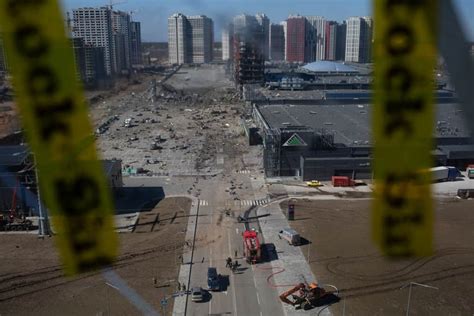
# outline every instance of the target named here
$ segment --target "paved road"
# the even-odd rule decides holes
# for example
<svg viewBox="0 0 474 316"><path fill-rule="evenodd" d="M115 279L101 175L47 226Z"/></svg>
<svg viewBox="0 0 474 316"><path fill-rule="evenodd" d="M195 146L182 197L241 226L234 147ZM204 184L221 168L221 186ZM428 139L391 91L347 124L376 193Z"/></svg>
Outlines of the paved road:
<svg viewBox="0 0 474 316"><path fill-rule="evenodd" d="M244 169L242 157L235 156L231 158L228 152L229 148L215 148L220 161L216 161L223 172L215 176L199 177L186 176L174 177L128 178L124 180L127 185L162 186L166 195L188 194L189 190L200 200L195 200L196 207L192 214L198 213L196 231L196 237L192 263L190 265L191 251L186 252L180 274L180 281L184 283L191 267L191 275L188 287L199 286L205 288L207 284L207 267L216 267L221 276L222 291L212 292L205 302L200 303L192 302L189 296L185 315L268 315L277 316L284 315L283 309L276 290L268 285L267 278L269 271L262 268L269 264L249 265L242 258L242 234L245 225L237 222L237 217L253 206L263 205L268 202L268 197L263 194L256 194L251 182L254 172ZM225 260L229 256L238 261L241 265L236 273L232 273L229 269L225 268ZM182 296L175 305L174 315L183 315L185 300ZM191 216L188 230L194 232L194 216ZM249 225L259 231L258 220ZM187 240L194 234L187 234ZM234 255L237 250L237 259Z"/></svg>

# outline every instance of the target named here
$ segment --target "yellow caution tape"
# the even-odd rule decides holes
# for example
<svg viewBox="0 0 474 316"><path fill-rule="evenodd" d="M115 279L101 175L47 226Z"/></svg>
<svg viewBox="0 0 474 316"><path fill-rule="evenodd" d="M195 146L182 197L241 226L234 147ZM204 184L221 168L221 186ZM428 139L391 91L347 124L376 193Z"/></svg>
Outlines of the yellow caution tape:
<svg viewBox="0 0 474 316"><path fill-rule="evenodd" d="M374 0L375 16L375 29L374 54L375 69L374 88L375 98L373 122L374 144L375 198L373 204L373 234L374 238L385 254L391 257L425 256L432 254L432 237L433 215L429 174L418 171L432 166L433 133L434 101L434 71L436 64L436 33L437 0Z"/></svg>
<svg viewBox="0 0 474 316"><path fill-rule="evenodd" d="M40 185L44 201L54 217L53 223L58 235L57 242L67 275L74 274L105 266L111 263L116 254L117 242L113 227L113 208L109 190L100 160L98 161L94 143L91 139L92 131L87 112L87 106L77 81L71 43L65 36L66 32L61 11L56 0L1 0L0 5L0 25L4 33L8 57L12 67L15 89L24 127L29 139L29 143L36 156L37 166L40 176Z"/></svg>

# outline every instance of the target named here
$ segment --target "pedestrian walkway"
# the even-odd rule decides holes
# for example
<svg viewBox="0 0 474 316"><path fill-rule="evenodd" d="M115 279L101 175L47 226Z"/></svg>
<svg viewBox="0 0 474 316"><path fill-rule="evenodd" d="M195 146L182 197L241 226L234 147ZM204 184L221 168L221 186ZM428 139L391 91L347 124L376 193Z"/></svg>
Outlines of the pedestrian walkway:
<svg viewBox="0 0 474 316"><path fill-rule="evenodd" d="M199 200L199 206L209 206L209 202L206 200Z"/></svg>
<svg viewBox="0 0 474 316"><path fill-rule="evenodd" d="M255 200L235 200L234 203L235 206L256 206L268 204L270 201L269 197L265 199Z"/></svg>
<svg viewBox="0 0 474 316"><path fill-rule="evenodd" d="M240 174L251 174L251 170L243 169L245 170L237 170L237 173Z"/></svg>

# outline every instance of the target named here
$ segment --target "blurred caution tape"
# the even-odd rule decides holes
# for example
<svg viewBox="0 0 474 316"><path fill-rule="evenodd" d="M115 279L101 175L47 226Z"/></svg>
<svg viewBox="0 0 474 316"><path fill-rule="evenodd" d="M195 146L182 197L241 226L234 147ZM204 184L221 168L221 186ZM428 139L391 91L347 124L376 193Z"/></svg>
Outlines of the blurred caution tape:
<svg viewBox="0 0 474 316"><path fill-rule="evenodd" d="M436 0L413 1L397 0L374 0L375 16L374 57L375 67L374 90L374 114L373 118L374 144L375 198L373 204L373 235L383 252L390 257L426 256L432 253L432 235L433 215L429 173L419 171L432 167L432 163L434 104L434 70L436 66L437 9Z"/></svg>
<svg viewBox="0 0 474 316"><path fill-rule="evenodd" d="M71 45L67 38L62 14L56 0L2 0L0 4L0 26L4 34L8 58L12 67L15 90L24 128L27 134L31 148L35 154L41 181L40 186L45 203L53 217L53 223L58 234L57 242L66 272L70 275L102 267L111 264L116 254L116 237L113 230L112 201L101 163L97 157L86 105L82 92L78 84Z"/></svg>

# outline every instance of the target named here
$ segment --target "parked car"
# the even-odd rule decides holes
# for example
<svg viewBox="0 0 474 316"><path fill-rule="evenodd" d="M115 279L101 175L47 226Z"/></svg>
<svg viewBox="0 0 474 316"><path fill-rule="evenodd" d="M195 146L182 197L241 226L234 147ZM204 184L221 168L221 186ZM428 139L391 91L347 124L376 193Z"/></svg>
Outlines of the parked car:
<svg viewBox="0 0 474 316"><path fill-rule="evenodd" d="M319 181L317 180L312 180L308 182L306 182L307 186L312 187L319 187L324 185Z"/></svg>
<svg viewBox="0 0 474 316"><path fill-rule="evenodd" d="M207 275L208 289L212 291L219 291L220 289L220 284L219 280L220 276L217 272L217 269L214 267L210 267L209 266Z"/></svg>
<svg viewBox="0 0 474 316"><path fill-rule="evenodd" d="M191 291L191 298L193 302L202 302L203 300L204 295L203 290L201 287L193 287Z"/></svg>
<svg viewBox="0 0 474 316"><path fill-rule="evenodd" d="M298 245L301 243L301 239L299 234L293 229L289 228L285 228L281 230L278 235L280 239L284 239L291 245Z"/></svg>

